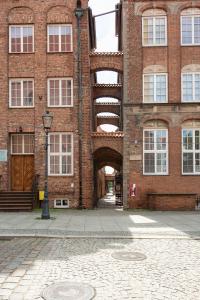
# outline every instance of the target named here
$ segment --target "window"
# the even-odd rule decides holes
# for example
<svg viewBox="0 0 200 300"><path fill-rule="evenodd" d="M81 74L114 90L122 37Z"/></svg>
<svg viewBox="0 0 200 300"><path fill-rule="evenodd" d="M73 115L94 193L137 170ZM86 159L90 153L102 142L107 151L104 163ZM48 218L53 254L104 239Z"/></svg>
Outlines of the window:
<svg viewBox="0 0 200 300"><path fill-rule="evenodd" d="M158 15L160 16L150 16L144 17L144 15L142 19L143 21L143 46L166 46L167 44L167 17L162 15Z"/></svg>
<svg viewBox="0 0 200 300"><path fill-rule="evenodd" d="M48 28L48 52L71 52L72 50L72 26L70 25L49 25Z"/></svg>
<svg viewBox="0 0 200 300"><path fill-rule="evenodd" d="M31 25L27 25L21 26L12 25L9 30L10 32L9 31L10 40L9 38L10 44L9 48L10 52L11 53L29 53L34 52L34 27Z"/></svg>
<svg viewBox="0 0 200 300"><path fill-rule="evenodd" d="M21 154L26 155L33 154L34 152L34 135L32 134L14 134L12 135L11 136L11 154L13 155L17 155Z"/></svg>
<svg viewBox="0 0 200 300"><path fill-rule="evenodd" d="M200 45L200 9L188 9L184 11L183 12L181 18L181 39L182 45Z"/></svg>
<svg viewBox="0 0 200 300"><path fill-rule="evenodd" d="M185 102L199 102L200 100L200 73L183 73L182 76L182 101Z"/></svg>
<svg viewBox="0 0 200 300"><path fill-rule="evenodd" d="M159 73L161 74L144 74L143 77L143 102L146 103L151 103L156 102L161 103L166 102L168 101L167 84L167 74Z"/></svg>
<svg viewBox="0 0 200 300"><path fill-rule="evenodd" d="M189 174L193 175L197 174L200 175L200 129L183 129L182 132L182 160L183 158L182 166L183 174Z"/></svg>
<svg viewBox="0 0 200 300"><path fill-rule="evenodd" d="M54 202L54 208L69 208L69 200L67 199L55 199Z"/></svg>
<svg viewBox="0 0 200 300"><path fill-rule="evenodd" d="M147 129L145 130L144 131L144 159L143 157L144 165L144 174L147 175L167 175L168 173L168 130L164 129Z"/></svg>
<svg viewBox="0 0 200 300"><path fill-rule="evenodd" d="M9 99L10 107L16 107L18 108L23 107L27 108L28 107L33 107L34 104L33 103L34 96L33 95L34 85L34 81L31 79L11 79L10 82L10 95Z"/></svg>
<svg viewBox="0 0 200 300"><path fill-rule="evenodd" d="M49 141L50 145L49 150L49 175L62 176L73 175L73 135L69 133L53 133L49 135Z"/></svg>
<svg viewBox="0 0 200 300"><path fill-rule="evenodd" d="M57 78L53 79L49 79L48 82L48 106L61 107L65 107L72 106L73 104L73 80L69 78L62 78L60 79Z"/></svg>

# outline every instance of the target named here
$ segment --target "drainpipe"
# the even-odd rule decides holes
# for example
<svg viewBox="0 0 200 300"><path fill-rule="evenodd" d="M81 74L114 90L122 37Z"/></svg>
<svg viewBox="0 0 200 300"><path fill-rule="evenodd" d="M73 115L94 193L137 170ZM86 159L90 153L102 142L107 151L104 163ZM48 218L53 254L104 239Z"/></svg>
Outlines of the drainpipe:
<svg viewBox="0 0 200 300"><path fill-rule="evenodd" d="M83 127L82 110L83 106L82 99L83 101L82 82L82 76L81 55L81 18L82 18L84 14L84 10L82 7L81 0L77 0L77 6L75 10L75 15L77 19L77 63L78 91L78 100L79 106L78 104L79 109L78 114L78 121L79 141L79 186L80 190L79 197L79 208L82 208L83 204L83 198L82 191L83 193L82 182L82 152L83 132Z"/></svg>

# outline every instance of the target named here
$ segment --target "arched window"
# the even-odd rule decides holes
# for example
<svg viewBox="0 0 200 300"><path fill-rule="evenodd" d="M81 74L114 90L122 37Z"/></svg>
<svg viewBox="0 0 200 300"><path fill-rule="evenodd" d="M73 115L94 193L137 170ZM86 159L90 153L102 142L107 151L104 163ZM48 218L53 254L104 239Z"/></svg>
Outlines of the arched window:
<svg viewBox="0 0 200 300"><path fill-rule="evenodd" d="M142 22L143 42L143 46L167 46L167 18L166 13L164 10L158 9L151 9L144 11L144 12L142 16Z"/></svg>
<svg viewBox="0 0 200 300"><path fill-rule="evenodd" d="M188 65L184 67L183 66L182 73L182 81L181 79L182 85L182 102L200 102L200 65L196 64L191 64L193 65Z"/></svg>
<svg viewBox="0 0 200 300"><path fill-rule="evenodd" d="M200 9L198 8L190 8L182 11L181 16L181 44L185 46L190 45L200 45Z"/></svg>
<svg viewBox="0 0 200 300"><path fill-rule="evenodd" d="M166 103L168 100L168 77L167 70L168 69L163 66L155 65L157 66L152 66L146 67L143 71L143 102L146 103L155 103L153 102L162 103Z"/></svg>
<svg viewBox="0 0 200 300"><path fill-rule="evenodd" d="M200 175L200 120L189 120L191 121L187 121L182 124L182 171L183 175Z"/></svg>
<svg viewBox="0 0 200 300"><path fill-rule="evenodd" d="M167 124L159 119L159 121L155 120L156 121L150 121L144 124L143 137L143 171L144 175L168 175L168 131Z"/></svg>

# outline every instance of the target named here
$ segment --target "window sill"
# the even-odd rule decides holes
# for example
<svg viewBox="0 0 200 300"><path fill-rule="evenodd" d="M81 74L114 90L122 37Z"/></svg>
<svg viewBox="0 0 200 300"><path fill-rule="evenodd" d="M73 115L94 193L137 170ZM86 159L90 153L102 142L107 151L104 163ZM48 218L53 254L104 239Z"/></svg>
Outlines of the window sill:
<svg viewBox="0 0 200 300"><path fill-rule="evenodd" d="M14 55L27 54L35 54L35 50L34 52L9 52L9 54Z"/></svg>
<svg viewBox="0 0 200 300"><path fill-rule="evenodd" d="M11 106L13 107L9 106L9 109L32 109L36 107L34 106L30 106L26 107L24 106Z"/></svg>

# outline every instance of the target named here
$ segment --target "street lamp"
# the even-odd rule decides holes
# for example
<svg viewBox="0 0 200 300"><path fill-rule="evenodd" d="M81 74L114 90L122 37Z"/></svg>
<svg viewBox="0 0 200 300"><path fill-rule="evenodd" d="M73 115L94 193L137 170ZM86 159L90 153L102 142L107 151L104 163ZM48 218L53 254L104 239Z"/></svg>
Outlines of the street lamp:
<svg viewBox="0 0 200 300"><path fill-rule="evenodd" d="M53 118L53 114L48 111L46 111L43 115L42 117L43 121L43 126L45 133L45 183L44 200L42 206L42 214L41 218L44 219L50 219L49 207L48 194L48 134L52 124Z"/></svg>

